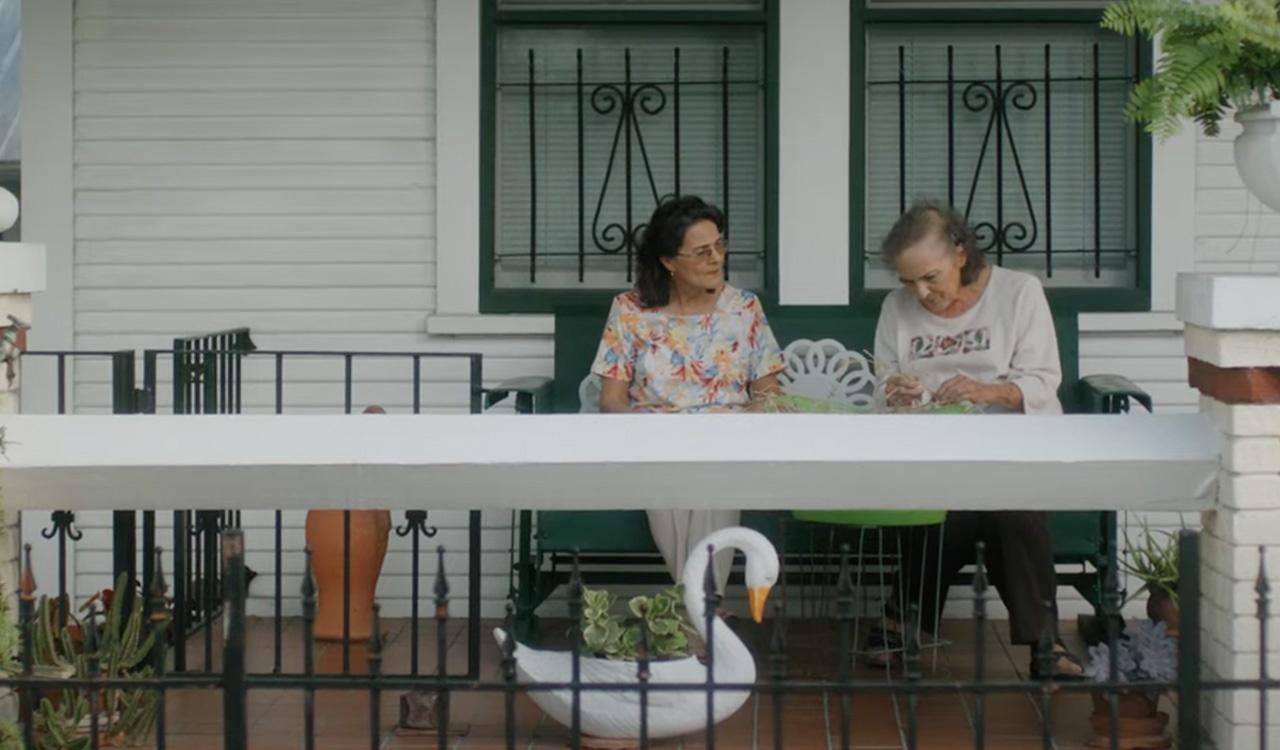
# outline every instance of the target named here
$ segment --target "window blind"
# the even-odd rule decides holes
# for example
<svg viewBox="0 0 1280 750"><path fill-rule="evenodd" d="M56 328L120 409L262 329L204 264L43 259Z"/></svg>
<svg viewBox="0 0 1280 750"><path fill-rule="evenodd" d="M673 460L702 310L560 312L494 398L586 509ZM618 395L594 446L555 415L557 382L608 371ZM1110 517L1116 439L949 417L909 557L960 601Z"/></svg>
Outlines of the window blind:
<svg viewBox="0 0 1280 750"><path fill-rule="evenodd" d="M1006 266L1036 273L1050 286L1132 287L1137 283L1136 196L1136 129L1122 118L1136 63L1130 43L1091 24L893 24L868 26L866 113L866 210L867 286L885 288L898 283L877 257L879 244L905 204L920 198L951 202L978 226L989 256Z"/></svg>
<svg viewBox="0 0 1280 750"><path fill-rule="evenodd" d="M631 285L631 252L656 201L676 193L699 195L727 210L731 282L749 289L763 284L764 116L763 40L759 28L688 26L684 27L502 28L499 40L497 116L495 287L502 288L620 289Z"/></svg>
<svg viewBox="0 0 1280 750"><path fill-rule="evenodd" d="M608 10L615 11L638 10L664 10L685 11L708 10L759 10L763 5L763 0L630 0L623 2L616 0L499 0L498 4L499 10Z"/></svg>

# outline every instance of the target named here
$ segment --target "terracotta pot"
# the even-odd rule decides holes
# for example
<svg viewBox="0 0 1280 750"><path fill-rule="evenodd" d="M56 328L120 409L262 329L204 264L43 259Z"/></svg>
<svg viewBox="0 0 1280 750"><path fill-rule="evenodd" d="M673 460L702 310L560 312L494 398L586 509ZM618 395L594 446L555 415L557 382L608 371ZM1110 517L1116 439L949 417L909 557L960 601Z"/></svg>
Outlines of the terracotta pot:
<svg viewBox="0 0 1280 750"><path fill-rule="evenodd" d="M1172 746L1172 738L1165 732L1170 719L1169 714L1158 711L1158 695L1134 692L1122 692L1118 695L1117 718L1118 750L1161 750ZM1093 711L1089 719L1094 736L1085 744L1092 748L1110 748L1110 712L1108 695L1101 693L1092 693Z"/></svg>
<svg viewBox="0 0 1280 750"><path fill-rule="evenodd" d="M343 637L343 541L344 511L308 511L306 525L306 541L312 552L311 561L317 588L317 612L312 634L316 640L341 641ZM368 641L372 632L372 613L376 587L386 553L391 522L389 511L349 510L350 517L350 641L357 642Z"/></svg>
<svg viewBox="0 0 1280 750"><path fill-rule="evenodd" d="M1164 589L1156 588L1150 590L1147 602L1147 615L1154 622L1164 622L1167 627L1167 633L1172 638L1177 638L1179 634L1180 609L1178 605Z"/></svg>

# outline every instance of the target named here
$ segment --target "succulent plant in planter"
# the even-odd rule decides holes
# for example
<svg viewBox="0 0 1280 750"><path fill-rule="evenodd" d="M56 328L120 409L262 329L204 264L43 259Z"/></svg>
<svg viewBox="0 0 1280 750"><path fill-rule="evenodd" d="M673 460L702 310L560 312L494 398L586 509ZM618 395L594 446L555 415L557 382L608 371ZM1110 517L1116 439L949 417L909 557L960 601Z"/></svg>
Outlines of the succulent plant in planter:
<svg viewBox="0 0 1280 750"><path fill-rule="evenodd" d="M1198 3L1187 0L1119 0L1106 9L1102 26L1128 36L1161 37L1161 54L1155 74L1139 83L1132 91L1126 113L1131 120L1147 123L1148 131L1165 138L1180 130L1182 117L1195 119L1207 135L1217 135L1228 110L1233 108L1245 131L1235 141L1235 162L1245 184L1258 199L1273 209L1280 210L1280 4L1275 0L1223 0L1217 3Z"/></svg>
<svg viewBox="0 0 1280 750"><path fill-rule="evenodd" d="M1117 642L1114 655L1107 643L1089 647L1085 676L1096 684L1110 682L1114 660L1117 683L1172 682L1177 678L1178 671L1176 643L1170 638L1163 622L1140 621L1127 629L1126 634ZM1171 740L1165 732L1169 719L1169 715L1158 710L1159 693L1141 689L1126 690L1121 687L1117 694L1117 727L1121 750L1137 750L1171 747ZM1092 694L1093 710L1090 720L1094 736L1089 747L1110 747L1110 692L1098 690Z"/></svg>
<svg viewBox="0 0 1280 750"><path fill-rule="evenodd" d="M616 596L604 590L583 588L582 640L585 650L590 655L617 660L633 660L638 659L642 628L647 642L649 658L660 660L689 656L689 635L692 631L685 621L679 609L679 605L684 595L684 585L678 585L651 596L635 596L626 603L630 618L624 618L614 612Z"/></svg>

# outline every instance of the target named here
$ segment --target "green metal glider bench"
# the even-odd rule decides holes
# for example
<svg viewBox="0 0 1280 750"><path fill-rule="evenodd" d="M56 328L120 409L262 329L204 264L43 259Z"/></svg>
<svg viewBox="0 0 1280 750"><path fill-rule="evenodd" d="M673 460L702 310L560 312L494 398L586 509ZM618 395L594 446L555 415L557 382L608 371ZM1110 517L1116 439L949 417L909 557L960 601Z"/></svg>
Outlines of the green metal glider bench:
<svg viewBox="0 0 1280 750"><path fill-rule="evenodd" d="M578 553L583 579L590 585L644 584L659 585L670 582L648 530L644 511L523 511L519 515L514 565L517 627L523 637L531 634L535 609L570 578L573 554ZM789 308L771 310L768 320L780 344L788 349L790 390L813 396L849 397L855 388L865 388L865 360L857 353L873 347L876 318L845 308ZM521 378L487 391L488 406L512 396L519 412L577 413L598 396L587 377L608 313L604 308L564 308L555 315L554 378ZM1058 571L1059 584L1073 587L1099 611L1103 581L1116 560L1117 521L1115 512L1057 512L1050 517L1057 564L1071 569ZM1059 394L1067 413L1123 413L1136 401L1151 410L1151 397L1126 378L1108 375L1078 378L1078 325L1075 313L1054 315L1064 380ZM767 535L790 562L833 556L841 544L859 544L856 528L834 527L815 535L813 525L792 521L790 510L744 512L742 523ZM802 498L786 498L788 504L802 502Z"/></svg>

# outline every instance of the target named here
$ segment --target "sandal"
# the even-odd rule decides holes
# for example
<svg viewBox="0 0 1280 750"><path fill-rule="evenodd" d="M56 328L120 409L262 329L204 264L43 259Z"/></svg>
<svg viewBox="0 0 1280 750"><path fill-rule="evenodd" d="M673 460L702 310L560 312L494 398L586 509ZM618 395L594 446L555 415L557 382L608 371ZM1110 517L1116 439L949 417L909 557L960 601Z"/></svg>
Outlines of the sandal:
<svg viewBox="0 0 1280 750"><path fill-rule="evenodd" d="M1033 655L1031 664L1030 673L1032 679L1040 680L1047 679L1057 681L1079 681L1085 678L1085 670L1083 661L1068 649L1064 643L1060 641L1054 643L1053 654L1054 659L1052 673L1047 675L1042 673L1037 656Z"/></svg>

